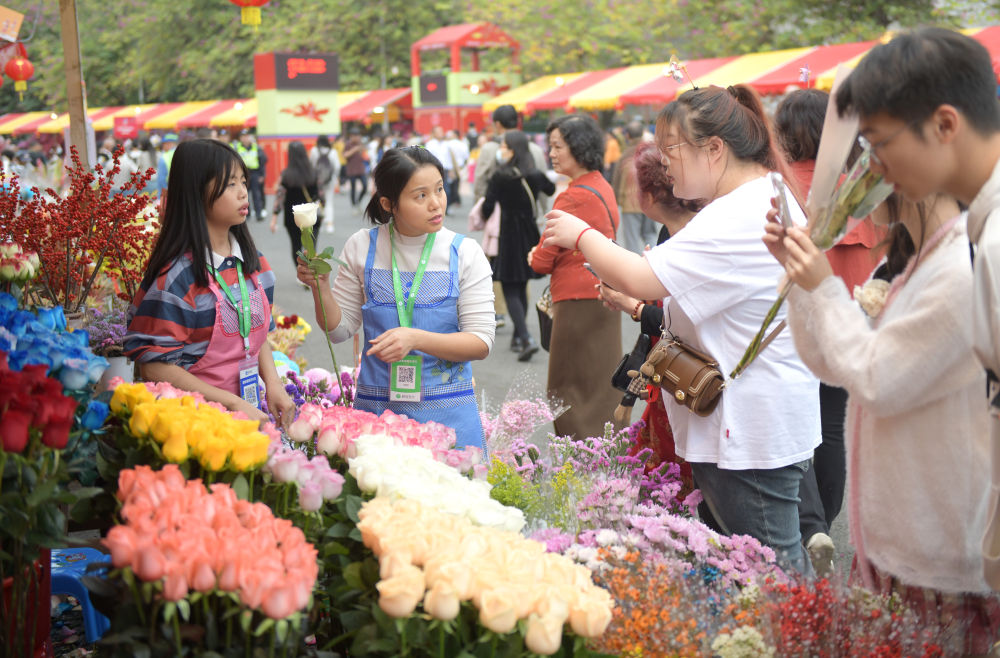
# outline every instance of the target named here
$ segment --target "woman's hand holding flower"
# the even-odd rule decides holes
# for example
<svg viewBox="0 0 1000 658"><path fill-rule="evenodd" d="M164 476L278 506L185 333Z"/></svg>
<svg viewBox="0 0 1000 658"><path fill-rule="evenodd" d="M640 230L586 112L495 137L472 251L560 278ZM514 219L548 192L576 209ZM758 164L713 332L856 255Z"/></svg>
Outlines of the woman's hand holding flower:
<svg viewBox="0 0 1000 658"><path fill-rule="evenodd" d="M287 431L295 415L296 408L294 402L282 386L272 386L267 388L266 393L268 408L279 422L282 428Z"/></svg>
<svg viewBox="0 0 1000 658"><path fill-rule="evenodd" d="M313 290L318 290L320 285L329 287L329 281L330 273L321 274L317 275L308 265L306 261L300 256L296 258L297 264L296 272L298 280L309 287Z"/></svg>
<svg viewBox="0 0 1000 658"><path fill-rule="evenodd" d="M583 231L592 227L584 221L571 214L558 210L553 210L546 214L546 222L543 234L543 246L556 246L567 249L574 249L578 247L577 242L578 238Z"/></svg>

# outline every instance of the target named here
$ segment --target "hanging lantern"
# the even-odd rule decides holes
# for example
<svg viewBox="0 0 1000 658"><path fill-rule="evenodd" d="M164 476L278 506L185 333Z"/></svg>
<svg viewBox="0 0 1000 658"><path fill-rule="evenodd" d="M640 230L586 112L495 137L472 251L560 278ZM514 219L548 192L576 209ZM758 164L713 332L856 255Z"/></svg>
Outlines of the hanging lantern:
<svg viewBox="0 0 1000 658"><path fill-rule="evenodd" d="M234 4L241 7L241 22L245 25L252 25L255 31L261 23L261 12L260 7L267 4L270 0L229 0Z"/></svg>
<svg viewBox="0 0 1000 658"><path fill-rule="evenodd" d="M27 82L33 75L34 67L28 59L22 55L18 55L8 60L3 72L15 82L15 89L19 95L19 99L23 101L23 94L27 87Z"/></svg>

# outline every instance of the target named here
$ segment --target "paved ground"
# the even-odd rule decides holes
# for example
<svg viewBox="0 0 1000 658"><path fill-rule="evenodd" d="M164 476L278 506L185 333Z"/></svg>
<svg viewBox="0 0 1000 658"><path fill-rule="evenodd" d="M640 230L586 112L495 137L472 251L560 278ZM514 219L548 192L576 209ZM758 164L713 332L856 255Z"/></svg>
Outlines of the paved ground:
<svg viewBox="0 0 1000 658"><path fill-rule="evenodd" d="M520 363L509 349L513 327L509 325L498 329L493 353L486 359L473 365L480 403L488 409L497 409L511 389L543 391L547 374L548 354L540 350L529 363ZM262 222L249 222L256 244L268 259L277 276L275 303L285 314L301 314L312 324L314 320L311 295L295 278L289 238L279 217L277 233L268 230L269 218ZM317 241L319 251L332 244L336 254L340 254L347 238L359 230L370 227L359 213L352 211L347 195L336 195L334 231L330 234L324 226ZM854 551L849 545L845 510L838 518L831 533L838 550L835 560L839 573L846 574ZM332 365L322 333L313 331L298 352L312 365L330 369ZM467 233L467 213L472 204L471 194L467 191L463 195L464 204L453 209L452 215L446 219L446 226L456 232ZM637 329L635 324L623 313L623 345L609 345L608 349L620 354L633 343ZM338 364L347 365L354 361L354 345L349 341L334 347ZM529 283L529 301L537 298L547 283L547 279L539 279ZM532 309L529 313L529 326L534 336L538 336L537 319ZM638 407L633 414L633 420L639 416ZM268 198L268 209L273 202ZM477 241L481 236L472 234Z"/></svg>

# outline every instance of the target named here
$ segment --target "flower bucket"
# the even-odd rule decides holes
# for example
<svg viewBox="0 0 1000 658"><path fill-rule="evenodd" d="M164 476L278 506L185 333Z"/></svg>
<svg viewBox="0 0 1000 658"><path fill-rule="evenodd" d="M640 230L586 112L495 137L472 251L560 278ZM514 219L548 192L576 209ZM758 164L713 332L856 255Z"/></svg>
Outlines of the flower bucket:
<svg viewBox="0 0 1000 658"><path fill-rule="evenodd" d="M131 383L134 381L133 372L133 362L124 356L111 356L106 357L110 364L97 384L96 391L101 392L107 390L109 382L115 377L121 377L125 383Z"/></svg>
<svg viewBox="0 0 1000 658"><path fill-rule="evenodd" d="M39 557L32 565L37 578L36 586L27 593L27 605L4 621L6 627L3 634L5 644L2 648L3 655L45 658L53 656L53 651L49 637L51 620L50 599L51 558L49 549L41 549ZM31 647L31 633L27 632L20 638L14 638L15 621L19 613L27 615L27 629L34 620L34 643ZM7 577L2 584L2 592L4 608L11 609L13 593L13 577ZM17 646L16 642L22 643Z"/></svg>

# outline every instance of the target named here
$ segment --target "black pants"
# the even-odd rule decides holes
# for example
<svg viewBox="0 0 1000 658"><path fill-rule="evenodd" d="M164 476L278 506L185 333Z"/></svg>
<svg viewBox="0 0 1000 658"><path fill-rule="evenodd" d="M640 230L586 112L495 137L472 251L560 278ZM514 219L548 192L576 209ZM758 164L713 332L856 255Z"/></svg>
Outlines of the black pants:
<svg viewBox="0 0 1000 658"><path fill-rule="evenodd" d="M822 442L817 448L810 468L804 475L800 486L799 497L800 529L804 543L817 532L829 533L830 527L842 508L846 478L846 459L844 438L846 407L848 395L844 389L820 384L820 399Z"/></svg>
<svg viewBox="0 0 1000 658"><path fill-rule="evenodd" d="M527 282L502 282L502 290L509 314L514 326L514 336L524 341L530 340L530 334L526 324L527 301Z"/></svg>
<svg viewBox="0 0 1000 658"><path fill-rule="evenodd" d="M258 221L262 220L263 212L266 208L263 187L263 173L258 170L251 170L249 173L248 187L253 213Z"/></svg>
<svg viewBox="0 0 1000 658"><path fill-rule="evenodd" d="M291 244L292 256L293 265L297 265L297 255L302 248L301 231L295 224L293 219L286 217L284 223L287 232L288 232ZM323 213L321 209L318 215L316 224L312 228L314 244L317 238L318 232L323 220Z"/></svg>
<svg viewBox="0 0 1000 658"><path fill-rule="evenodd" d="M349 176L351 201L352 207L356 207L364 196L366 191L366 178L363 174L358 176ZM356 184L360 186L360 189L356 196Z"/></svg>

